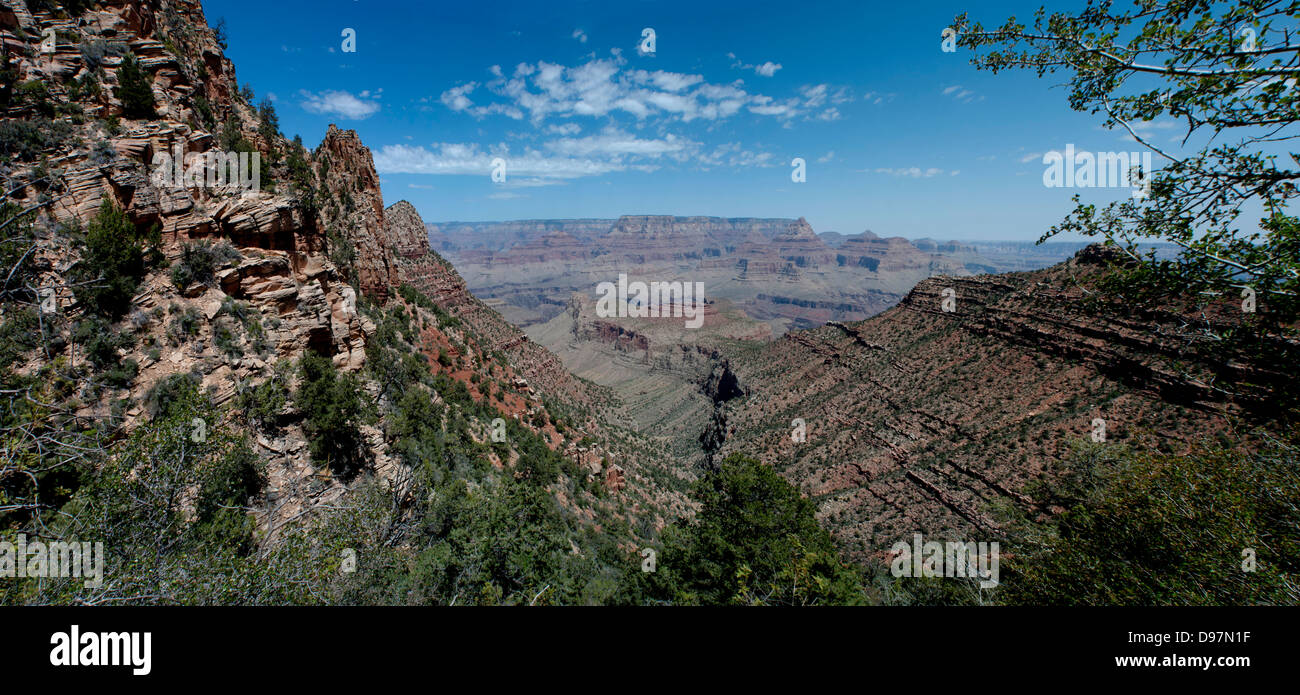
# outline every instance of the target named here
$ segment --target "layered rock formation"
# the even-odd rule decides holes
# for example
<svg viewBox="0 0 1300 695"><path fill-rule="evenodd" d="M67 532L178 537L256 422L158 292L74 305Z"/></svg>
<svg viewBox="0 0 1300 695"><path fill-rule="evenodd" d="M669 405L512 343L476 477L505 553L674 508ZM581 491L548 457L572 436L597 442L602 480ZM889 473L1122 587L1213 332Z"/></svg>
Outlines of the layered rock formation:
<svg viewBox="0 0 1300 695"><path fill-rule="evenodd" d="M1101 270L1097 254L1081 252L1075 260L1043 271L1015 275L931 278L920 283L899 305L870 320L790 333L763 349L733 352L730 362L745 396L724 407L718 456L741 451L769 461L817 503L820 517L857 559L881 558L892 543L918 534L967 540L991 537L999 523L993 509L998 504L1026 505L1024 484L1043 475L1048 462L1062 460L1072 440L1102 438L1112 444L1154 444L1174 450L1228 427L1229 416L1248 402L1225 400L1223 388L1230 383L1267 383L1269 377L1248 373L1242 365L1201 361L1187 348L1195 339L1188 317L1176 313L1125 315L1120 308L1090 309L1084 301L1088 280ZM806 442L795 437L796 419L806 423Z"/></svg>
<svg viewBox="0 0 1300 695"><path fill-rule="evenodd" d="M1020 261L1005 252L996 259L982 258L977 250L954 242L913 244L902 238L881 239L870 232L855 236L837 236L835 248L827 244L805 220L634 215L612 220L535 220L512 222L428 224L432 244L457 266L475 293L494 302L509 320L524 326L548 320L564 310L566 299L572 292L591 293L598 283L616 278L621 273L649 279L705 282L707 295L728 299L752 317L769 322L775 332L820 325L830 320L855 320L869 317L895 304L918 281L935 274L963 275L1049 265L1078 248L1041 250L1030 261Z"/></svg>
<svg viewBox="0 0 1300 695"><path fill-rule="evenodd" d="M106 418L117 404L130 404L114 426L128 433L149 419L143 404L155 388L173 375L192 372L220 408L231 405L236 395L276 377L277 369L310 352L329 357L340 370L356 373L369 397L379 400L379 388L364 371L375 325L357 308L363 297L377 306L401 300L394 294L404 284L418 289L462 323L442 323L429 310L406 304L425 326L418 346L429 362L478 400L515 419L583 467L595 485L608 481L635 522L659 525L682 505L678 493L661 491L642 466L660 450L631 431L614 432L605 419L618 416L616 399L605 390L572 377L557 359L469 293L459 275L430 248L426 228L413 207L403 201L386 210L371 154L354 131L331 127L312 153L266 131L255 109L240 97L235 72L195 0L106 1L69 20L30 10L21 0L5 0L0 18L9 64L20 83L43 85L55 116L45 127L67 133L33 158L7 156L0 170L10 202L38 213L39 242L34 254L51 298L48 321L70 326L84 318L71 277L83 251L63 229L86 227L105 203L120 207L137 230L160 230L159 249L173 268L199 268L192 279L157 269L146 274L126 312L131 340L118 357L139 366L112 399L91 396L77 402L79 417ZM249 430L265 463L267 485L257 518L272 539L283 525L348 493L349 483L319 468L311 459L300 412L290 408L277 415L283 424L273 436ZM160 175L157 156L181 151L185 165L224 146L253 149L260 159L260 186L218 185ZM126 51L135 53L153 94L155 118L130 118L115 91ZM360 427L373 475L384 481L403 475L397 459L389 454L383 419ZM5 119L31 120L45 105L14 101L2 105ZM52 27L81 43L60 43L53 54L38 50L43 29ZM64 345L70 369L89 374L85 349ZM46 355L32 354L30 362L14 369L34 373L45 367ZM209 278L199 260L213 258ZM246 426L233 412L231 427Z"/></svg>

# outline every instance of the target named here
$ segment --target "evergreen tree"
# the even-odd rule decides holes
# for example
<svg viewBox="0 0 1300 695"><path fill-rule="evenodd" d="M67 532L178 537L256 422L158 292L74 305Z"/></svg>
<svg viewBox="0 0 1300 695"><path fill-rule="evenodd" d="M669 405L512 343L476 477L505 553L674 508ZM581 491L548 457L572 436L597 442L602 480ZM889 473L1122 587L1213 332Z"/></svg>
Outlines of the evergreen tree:
<svg viewBox="0 0 1300 695"><path fill-rule="evenodd" d="M73 274L77 282L74 292L90 313L115 318L123 315L130 307L131 300L148 267L148 256L153 252L160 240L157 225L143 234L130 219L128 215L109 198L104 195L98 212L89 224L85 237L83 258L74 268Z"/></svg>
<svg viewBox="0 0 1300 695"><path fill-rule="evenodd" d="M153 80L144 72L134 54L129 53L124 57L118 72L119 85L114 93L122 103L124 115L129 118L138 119L151 119L156 117L155 105L151 85Z"/></svg>

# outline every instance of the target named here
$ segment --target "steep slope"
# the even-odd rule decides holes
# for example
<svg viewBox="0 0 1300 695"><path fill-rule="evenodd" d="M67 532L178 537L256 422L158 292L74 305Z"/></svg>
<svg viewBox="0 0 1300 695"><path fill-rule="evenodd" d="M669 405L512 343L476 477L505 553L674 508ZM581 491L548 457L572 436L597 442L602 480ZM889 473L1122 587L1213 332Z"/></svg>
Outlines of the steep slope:
<svg viewBox="0 0 1300 695"><path fill-rule="evenodd" d="M517 417L534 417L541 408L566 422L571 432L557 440L556 447L588 469L592 475L602 474L602 464L614 467L620 486L627 485L626 501L633 515L652 514L656 525L662 525L668 512L684 510L678 482L662 485L651 480L689 480L695 472L688 466L666 465L665 448L624 425L630 419L612 390L573 376L556 355L535 342L468 291L463 280L450 264L430 249L419 213L403 200L387 209L388 236L402 252L396 256L394 266L400 279L421 292L462 323L480 361L495 362L501 369L492 375L500 382L499 389L526 395L531 407L521 412L514 404L501 404L504 411Z"/></svg>
<svg viewBox="0 0 1300 695"><path fill-rule="evenodd" d="M6 84L0 94L0 174L6 192L4 258L14 264L0 298L0 374L7 405L0 422L0 491L5 499L0 532L77 533L47 527L65 503L88 505L123 484L153 484L153 471L166 460L199 491L172 497L173 507L136 509L143 514L174 512L183 528L210 523L192 498L214 483L203 477L211 446L235 446L248 492L223 502L235 516L222 524L247 571L270 582L256 591L302 591L293 600L322 600L329 564L315 554L339 551L334 542L415 553L414 526L436 495L481 490L465 514L533 480L564 511L554 541L590 563L597 547L604 563L621 563L623 552L685 509L681 489L689 477L646 468L664 449L618 424L620 407L609 391L572 377L556 358L471 295L452 267L430 250L424 223L406 202L385 210L371 155L355 132L331 127L314 152L280 135L270 102L253 107L196 1L101 2L70 18L63 10L31 11L21 0L8 0L0 14ZM305 536L309 551L279 583L259 561L305 529L342 522L355 509L389 518L380 534ZM176 408L189 408L203 435L155 461L129 453L162 433ZM123 566L138 566L127 555L158 543L137 520L98 530L117 544ZM205 157L218 152L261 164L246 183L222 181ZM483 601L510 600L540 586L506 586ZM57 29L57 51L40 51L42 30ZM207 579L183 600L213 601ZM200 542L185 553L224 552L224 544ZM527 491L536 512L550 518L549 506ZM203 561L203 572L226 572L227 564ZM239 599L288 601L281 592ZM181 153L178 176L163 155ZM52 600L39 588L22 600ZM601 524L621 529L595 538ZM78 477L96 484L78 491Z"/></svg>
<svg viewBox="0 0 1300 695"><path fill-rule="evenodd" d="M1091 246L1069 262L1041 271L969 278L937 277L921 282L897 307L866 321L791 333L767 346L735 345L728 357L746 397L728 402L719 424L720 456L743 451L771 463L817 503L820 517L858 560L882 556L891 544L917 533L961 539L986 538L997 526L996 504L1028 505L1022 487L1063 457L1072 440L1098 438L1114 444L1135 443L1177 451L1194 441L1229 429L1235 416L1252 408L1251 386L1285 376L1254 373L1242 364L1201 359L1189 349L1196 327L1178 313L1135 314L1088 305L1088 286L1108 255ZM1230 323L1232 306L1204 321ZM797 418L806 424L806 441L797 441ZM1224 395L1230 384L1242 385L1234 399Z"/></svg>

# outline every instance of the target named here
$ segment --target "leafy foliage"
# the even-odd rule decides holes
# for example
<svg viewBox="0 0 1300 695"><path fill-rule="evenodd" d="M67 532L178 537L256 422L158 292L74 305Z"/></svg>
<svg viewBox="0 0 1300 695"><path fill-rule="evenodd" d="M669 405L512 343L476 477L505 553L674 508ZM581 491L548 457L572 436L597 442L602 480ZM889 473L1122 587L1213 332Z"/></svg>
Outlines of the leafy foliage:
<svg viewBox="0 0 1300 695"><path fill-rule="evenodd" d="M73 127L68 122L41 117L29 119L10 119L0 120L0 158L21 161L31 161L44 152L62 147L73 138Z"/></svg>
<svg viewBox="0 0 1300 695"><path fill-rule="evenodd" d="M1147 195L1111 203L1102 210L1078 200L1071 216L1044 235L1043 241L1063 231L1102 237L1119 246L1135 262L1116 268L1118 283L1131 298L1150 301L1179 297L1203 303L1209 297L1236 297L1249 289L1260 296L1255 331L1267 332L1295 321L1300 312L1300 230L1287 205L1297 194L1300 158L1284 149L1300 119L1300 96L1292 86L1300 74L1300 57L1285 31L1300 15L1295 3L1261 0L1228 3L1140 0L1121 10L1109 1L1092 0L1078 13L1037 11L1032 28L1013 19L991 30L961 15L954 21L961 47L992 50L971 60L975 66L995 71L1025 67L1043 73L1071 72L1069 101L1074 110L1105 115L1104 127L1121 127L1158 156L1165 166L1152 173ZM1140 126L1163 116L1183 123L1186 155L1148 140ZM1141 249L1140 242L1153 239L1171 242L1182 251L1176 258L1157 259L1155 249ZM1257 206L1266 212L1255 230L1241 226L1242 215Z"/></svg>
<svg viewBox="0 0 1300 695"><path fill-rule="evenodd" d="M696 483L693 496L701 506L692 523L679 523L665 530L655 572L632 571L629 576L632 600L684 604L804 605L865 603L866 597L858 575L841 560L830 534L817 523L812 504L770 467L735 453Z"/></svg>
<svg viewBox="0 0 1300 695"><path fill-rule="evenodd" d="M1136 452L1109 445L1079 444L1066 466L1069 472L1057 482L1039 485L1035 492L1040 503L1065 510L1045 525L1021 521L1002 569L1001 601L1016 604L1157 605L1235 605L1265 603L1292 605L1300 601L1300 478L1296 446L1275 440L1254 454L1210 444L1186 455ZM1247 556L1256 564L1248 569Z"/></svg>
<svg viewBox="0 0 1300 695"><path fill-rule="evenodd" d="M1037 11L1031 28L1013 18L990 30L962 14L954 21L960 44L977 52L972 64L993 71L1027 67L1040 75L1068 71L1071 108L1105 116L1104 128L1121 128L1152 152L1164 166L1144 173L1144 191L1100 208L1075 196L1075 210L1040 238L1040 243L1064 231L1103 238L1121 253L1100 285L1106 297L1120 299L1131 310L1174 307L1189 313L1212 313L1214 304L1237 319L1187 330L1187 350L1222 364L1252 363L1262 370L1242 383L1221 379L1222 393L1243 400L1260 421L1294 422L1300 415L1300 385L1282 377L1300 357L1300 222L1290 211L1300 177L1300 155L1290 149L1300 118L1300 54L1290 40L1300 5L1276 0L1248 0L1235 3L1141 0L1118 6L1110 0L1091 0L1078 13ZM1151 141L1144 127L1160 119L1182 127L1180 146ZM1160 254L1150 241L1168 242L1179 250L1175 256Z"/></svg>

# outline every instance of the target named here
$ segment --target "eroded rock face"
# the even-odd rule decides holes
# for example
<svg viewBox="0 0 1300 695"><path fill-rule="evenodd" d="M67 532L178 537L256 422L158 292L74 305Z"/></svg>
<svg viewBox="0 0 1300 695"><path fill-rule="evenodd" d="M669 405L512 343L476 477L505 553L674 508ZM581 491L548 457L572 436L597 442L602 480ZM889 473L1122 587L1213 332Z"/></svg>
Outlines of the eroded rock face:
<svg viewBox="0 0 1300 695"><path fill-rule="evenodd" d="M195 244L223 247L212 278L178 287L166 268L153 270L142 282L126 314L135 345L121 356L139 364L139 373L122 396L140 404L154 385L178 373L194 373L219 405L229 402L240 389L266 380L277 362L296 359L309 349L329 357L345 371L361 368L369 324L357 311L357 297L345 273L331 262L318 216L293 189L283 169L269 166L271 146L283 153L289 145L282 138L273 144L258 136L254 110L237 97L236 72L209 28L198 2L188 0L104 1L72 20L30 11L21 0L5 0L0 18L6 41L28 44L26 54L14 53L20 81L40 79L47 84L52 102L78 105L87 118L71 120L73 134L57 152L45 153L57 184L48 191L54 200L42 225L66 224L86 228L106 201L121 208L139 230L159 229L162 254L172 269L185 265L184 249ZM152 87L156 117L145 121L127 118L114 92L123 58L108 53L98 60L104 79L98 95L69 93L67 80L84 78L95 70L77 43L59 44L52 55L36 50L43 26L79 35L86 45L120 45L135 54ZM224 122L259 151L258 186L216 185L216 181L180 179L162 155L188 163L220 147L214 132ZM275 441L256 438L268 462L269 494L285 502L279 513L290 514L305 503L303 488L318 480L300 426L291 423ZM68 271L80 261L80 250L51 233L40 252L57 311L74 322L81 318ZM369 203L379 195L368 152L339 133L328 143L331 154L358 166L357 184L342 173L330 183L366 189L358 196ZM358 239L382 228L382 209L359 220ZM386 281L383 266L362 253L367 280ZM31 186L13 194L15 203L36 204L39 186ZM390 465L381 435L374 443L377 471ZM124 414L128 431L146 418L138 405ZM18 165L0 171L6 180L21 181L30 175ZM84 415L103 417L106 402L83 404ZM187 30L164 37L157 33L168 21ZM119 118L121 129L109 132L103 119ZM318 489L316 495L337 496L343 488ZM69 358L78 366L86 356L74 350ZM5 118L29 118L29 113L6 113Z"/></svg>
<svg viewBox="0 0 1300 695"><path fill-rule="evenodd" d="M979 250L957 242L912 241L898 237L883 239L871 233L837 237L834 249L805 220L632 215L610 219L427 224L431 244L451 260L476 294L487 299L511 321L525 327L546 322L564 310L567 297L574 292L591 293L600 282L615 280L621 274L648 280L704 282L707 296L728 299L756 319L768 321L775 331L813 327L831 320L860 320L894 306L917 282L935 274L960 275L1040 268L1068 257L1068 252L1018 261L1024 252L1016 248L986 259Z"/></svg>
<svg viewBox="0 0 1300 695"><path fill-rule="evenodd" d="M342 202L337 206L331 204L321 211L322 227L327 230L337 230L355 250L357 258L355 271L361 292L383 302L396 278L393 266L394 249L389 247L385 238L385 214L382 194L370 151L362 144L355 130L341 130L331 124L323 141L313 157L316 167L318 188L328 197Z"/></svg>
<svg viewBox="0 0 1300 695"><path fill-rule="evenodd" d="M409 202L403 200L396 203L385 210L385 216L388 242L395 254L404 258L421 258L430 252L430 245L420 215Z"/></svg>
<svg viewBox="0 0 1300 695"><path fill-rule="evenodd" d="M1088 248L1073 260L1042 271L997 276L937 277L922 282L897 306L876 317L857 323L834 322L818 329L787 334L762 351L735 355L730 363L747 396L727 403L719 457L735 452L759 455L817 501L820 517L856 558L865 559L916 532L973 540L995 532L998 523L985 512L994 502L1025 506L1024 484L1045 474L1046 462L1063 460L1072 442L1091 439L1096 418L1106 422L1107 441L1179 449L1228 426L1231 414L1249 406L1249 386L1243 387L1236 402L1227 401L1213 385L1267 383L1269 377L1247 372L1245 366L1199 361L1185 350L1194 321L1175 313L1127 314L1086 308L1083 288L1107 252ZM791 440L791 419L806 421L806 442Z"/></svg>

